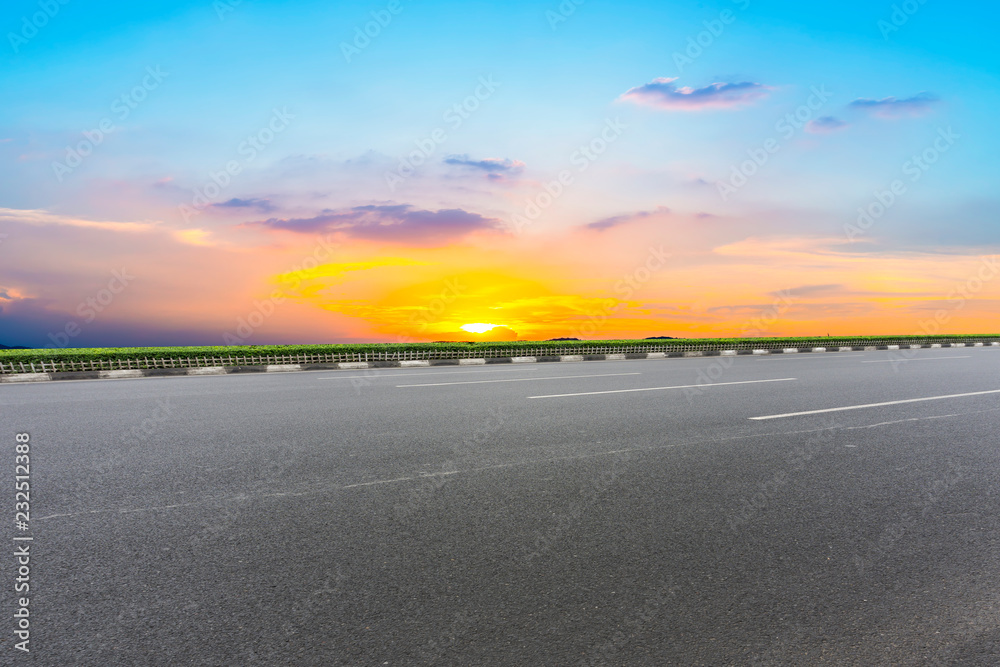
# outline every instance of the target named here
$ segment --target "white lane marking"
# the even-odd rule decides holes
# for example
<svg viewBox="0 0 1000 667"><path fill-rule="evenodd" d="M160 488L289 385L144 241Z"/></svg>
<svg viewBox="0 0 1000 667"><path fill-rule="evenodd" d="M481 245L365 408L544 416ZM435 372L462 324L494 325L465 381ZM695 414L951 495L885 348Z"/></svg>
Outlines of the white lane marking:
<svg viewBox="0 0 1000 667"><path fill-rule="evenodd" d="M483 370L465 370L426 372L386 373L375 373L367 375L318 377L319 380L333 380L357 378L404 377L411 377L425 375L464 374L502 372L536 372L542 369L541 367L520 367L516 368L502 368Z"/></svg>
<svg viewBox="0 0 1000 667"><path fill-rule="evenodd" d="M895 424L908 422L928 420L957 417L1000 411L1000 407L991 409L941 415L935 415L924 417L904 419L859 426L847 427L842 427L842 430L851 430L866 429Z"/></svg>
<svg viewBox="0 0 1000 667"><path fill-rule="evenodd" d="M763 439L821 432L831 430L846 430L866 427L826 427L766 433L752 433L726 437L713 437L705 439L666 443L658 445L592 452L567 456L523 460L459 470L434 473L425 473L404 477L343 485L326 486L298 492L272 492L260 494L256 497L243 495L211 499L207 502L196 502L152 507L100 509L54 514L35 518L34 521L97 514L117 513L122 514L202 506L223 502L254 500L258 498L286 498L311 496L334 492L345 489L362 488L376 485L420 480L429 477L437 477L535 465L564 461L571 461L625 453L646 453L704 444L715 444L752 439ZM996 412L999 408L962 413L958 417L987 412Z"/></svg>
<svg viewBox="0 0 1000 667"><path fill-rule="evenodd" d="M931 416L927 417L913 418L883 422L869 425L850 427L845 427L844 430L849 430L868 429L888 425L910 422L946 418L961 416L958 412L954 414Z"/></svg>
<svg viewBox="0 0 1000 667"><path fill-rule="evenodd" d="M854 353L827 352L823 353L800 353L800 356L794 357L790 355L786 357L784 354L774 355L769 355L766 357L760 356L756 357L757 361L777 361L783 358L790 359L795 358L796 360L813 359L823 359L836 357L838 358L858 356L866 356L862 353Z"/></svg>
<svg viewBox="0 0 1000 667"><path fill-rule="evenodd" d="M311 496L337 492L346 489L363 488L377 485L420 480L429 477L479 472L593 458L611 455L651 452L701 444L735 441L750 439L769 438L829 430L829 426L823 428L771 433L746 434L737 436L707 439L642 447L635 447L537 459L530 459L437 473L416 475L344 485L333 485L296 492L273 492L261 494L255 497L243 495L211 499L207 501L148 507L96 509L54 514L35 518L36 521L59 518L112 513L124 514L202 506L209 506L225 502L253 500L260 498L289 498Z"/></svg>
<svg viewBox="0 0 1000 667"><path fill-rule="evenodd" d="M750 417L751 420L766 420L791 417L826 413L862 409L919 402L992 394L1000 393L1000 389L993 390L927 397L917 398L841 407L772 415L756 417Z"/></svg>
<svg viewBox="0 0 1000 667"><path fill-rule="evenodd" d="M903 358L897 359L863 361L860 363L898 363L912 361L939 360L965 358L969 358L973 355L959 355L957 356L924 358L913 358L907 359Z"/></svg>
<svg viewBox="0 0 1000 667"><path fill-rule="evenodd" d="M167 505L152 507L107 509L87 510L78 512L54 514L46 516L38 517L34 520L38 521L55 518L71 517L91 514L114 513L124 514L166 509L173 509L203 505L203 503L184 503L182 504Z"/></svg>
<svg viewBox="0 0 1000 667"><path fill-rule="evenodd" d="M689 385L654 387L630 389L612 390L551 395L529 396L530 399L568 397L607 394L662 390L689 388L707 388L719 386L791 381L798 379L796 378L783 378L779 379L772 379L715 383L710 383Z"/></svg>
<svg viewBox="0 0 1000 667"><path fill-rule="evenodd" d="M520 378L497 380L466 381L437 383L431 383L404 385L397 385L397 388L414 387L427 387L453 385L468 384L497 383L548 380L556 380L582 378L623 376L630 375L638 375L642 373L634 372L631 373L600 374L569 376L538 377L524 378Z"/></svg>
<svg viewBox="0 0 1000 667"><path fill-rule="evenodd" d="M343 486L339 488L346 489L355 488L383 484L394 483L404 481L413 481L413 480L454 475L461 471L448 471L450 472L428 473L424 473L414 476L383 480L379 480Z"/></svg>

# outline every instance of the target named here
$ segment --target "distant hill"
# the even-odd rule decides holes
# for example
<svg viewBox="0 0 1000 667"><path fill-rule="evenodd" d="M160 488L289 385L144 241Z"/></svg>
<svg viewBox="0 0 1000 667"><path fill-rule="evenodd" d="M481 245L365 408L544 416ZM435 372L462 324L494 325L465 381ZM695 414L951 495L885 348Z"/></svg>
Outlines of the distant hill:
<svg viewBox="0 0 1000 667"><path fill-rule="evenodd" d="M669 339L676 339L676 337L666 336L655 336L651 337L647 337L646 340L650 340Z"/></svg>
<svg viewBox="0 0 1000 667"><path fill-rule="evenodd" d="M9 346L1 344L0 345L0 349L31 349L23 346Z"/></svg>
<svg viewBox="0 0 1000 667"><path fill-rule="evenodd" d="M548 339L547 342L566 341L576 341L580 340L579 338L565 337L563 338L558 338Z"/></svg>

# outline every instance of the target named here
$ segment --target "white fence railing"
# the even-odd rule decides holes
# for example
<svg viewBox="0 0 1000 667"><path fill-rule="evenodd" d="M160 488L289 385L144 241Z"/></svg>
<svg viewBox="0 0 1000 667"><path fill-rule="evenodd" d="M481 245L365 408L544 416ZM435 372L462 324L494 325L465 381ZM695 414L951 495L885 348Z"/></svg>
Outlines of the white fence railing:
<svg viewBox="0 0 1000 667"><path fill-rule="evenodd" d="M137 370L167 368L228 367L297 364L326 364L350 362L374 362L526 356L545 357L569 355L637 354L655 352L676 352L766 349L781 349L790 347L787 341L748 340L722 345L711 343L646 343L605 346L528 347L483 349L423 350L347 353L274 355L224 355L158 358L132 357L117 359L38 361L0 361L0 374L86 371ZM1000 339L968 338L955 338L933 341L914 339L841 340L829 341L818 339L797 342L799 349L851 347L877 347L891 345L908 346L913 345L930 346L931 342L944 345L1000 345Z"/></svg>

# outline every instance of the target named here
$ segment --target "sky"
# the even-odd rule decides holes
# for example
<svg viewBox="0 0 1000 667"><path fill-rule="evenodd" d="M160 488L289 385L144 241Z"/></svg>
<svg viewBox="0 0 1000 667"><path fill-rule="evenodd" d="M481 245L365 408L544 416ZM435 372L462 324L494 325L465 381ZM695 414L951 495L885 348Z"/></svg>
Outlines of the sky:
<svg viewBox="0 0 1000 667"><path fill-rule="evenodd" d="M11 0L0 15L0 344L37 347L642 338L996 333L1000 302L998 122L1000 56L992 37L1000 12L995 3L928 0L810 3L754 0L674 1L343 2Z"/></svg>

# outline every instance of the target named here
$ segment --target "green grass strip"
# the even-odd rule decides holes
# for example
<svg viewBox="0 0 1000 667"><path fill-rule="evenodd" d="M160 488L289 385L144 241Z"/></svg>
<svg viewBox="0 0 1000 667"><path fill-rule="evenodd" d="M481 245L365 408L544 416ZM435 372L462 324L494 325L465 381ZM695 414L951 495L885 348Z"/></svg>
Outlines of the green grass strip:
<svg viewBox="0 0 1000 667"><path fill-rule="evenodd" d="M1000 334L920 336L909 335L755 338L699 338L658 340L628 339L566 341L538 341L351 344L212 346L170 347L30 349L26 350L0 350L0 363L47 363L93 361L212 358L315 355L387 355L427 352L438 358L474 356L475 351L491 351L493 357L498 352L510 352L514 357L523 350L550 351L554 354L571 354L576 350L599 348L642 348L643 352L652 349L667 351L674 349L735 349L797 347L825 347L945 342L971 342L1000 340Z"/></svg>

